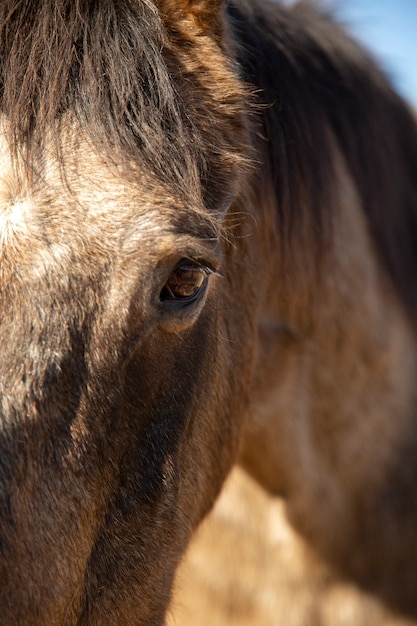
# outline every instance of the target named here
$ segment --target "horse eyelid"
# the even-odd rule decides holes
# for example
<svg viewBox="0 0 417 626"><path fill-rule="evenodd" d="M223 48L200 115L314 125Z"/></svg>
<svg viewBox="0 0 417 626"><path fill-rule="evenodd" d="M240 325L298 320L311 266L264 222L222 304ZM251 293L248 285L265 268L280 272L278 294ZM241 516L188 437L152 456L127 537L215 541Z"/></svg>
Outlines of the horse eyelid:
<svg viewBox="0 0 417 626"><path fill-rule="evenodd" d="M209 275L213 275L217 277L223 277L223 274L218 270L214 268L211 264L206 261L193 259L185 256L185 260L198 265Z"/></svg>
<svg viewBox="0 0 417 626"><path fill-rule="evenodd" d="M213 275L217 277L223 278L223 274L219 271L211 267L207 266L206 265L206 270L209 275Z"/></svg>

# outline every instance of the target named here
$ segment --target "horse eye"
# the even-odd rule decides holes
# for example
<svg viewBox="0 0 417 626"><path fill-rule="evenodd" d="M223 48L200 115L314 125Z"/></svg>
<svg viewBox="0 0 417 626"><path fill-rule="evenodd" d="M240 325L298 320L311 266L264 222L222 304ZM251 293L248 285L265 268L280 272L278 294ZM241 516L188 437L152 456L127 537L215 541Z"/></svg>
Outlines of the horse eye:
<svg viewBox="0 0 417 626"><path fill-rule="evenodd" d="M207 280L208 270L204 267L195 262L184 259L177 266L172 273L161 291L160 296L160 301L173 300L192 300L197 296Z"/></svg>

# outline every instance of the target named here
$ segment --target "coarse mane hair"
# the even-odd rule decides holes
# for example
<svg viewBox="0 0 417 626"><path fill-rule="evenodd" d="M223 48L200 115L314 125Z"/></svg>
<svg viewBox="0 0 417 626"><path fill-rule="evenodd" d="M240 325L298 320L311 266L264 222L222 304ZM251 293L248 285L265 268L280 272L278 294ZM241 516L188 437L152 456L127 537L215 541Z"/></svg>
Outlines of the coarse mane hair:
<svg viewBox="0 0 417 626"><path fill-rule="evenodd" d="M7 136L13 157L21 156L28 176L36 161L35 156L47 137L51 135L58 149L63 121L70 115L93 144L118 166L127 160L148 167L160 177L182 189L198 193L198 183L206 187L213 168L212 157L217 158L223 165L243 159L237 137L235 143L227 142L218 130L216 111L208 111L203 104L187 100L189 76L178 49L172 44L157 8L151 0L31 0L24 2L17 0L6 0L0 4L0 109L7 119ZM236 79L218 92L218 103L226 108L228 116L241 116L242 89ZM210 145L202 140L199 122L205 118L205 130L210 129ZM192 78L196 83L200 80L196 72Z"/></svg>
<svg viewBox="0 0 417 626"><path fill-rule="evenodd" d="M339 27L330 13L302 0L289 11L272 2L268 10L256 10L257 2L251 3L253 8L242 8L242 2L231 3L229 10L240 46L240 61L246 81L257 87L260 99L266 105L262 117L263 133L268 139L267 149L273 182L278 202L280 233L284 243L304 230L306 220L309 228L315 230L318 246L325 245L323 237L332 220L330 191L334 174L333 155L333 141L337 142L359 191L362 208L366 216L377 253L413 318L417 312L417 137L415 119L371 57Z"/></svg>
<svg viewBox="0 0 417 626"><path fill-rule="evenodd" d="M257 89L258 101L265 106L254 124L262 123L264 136L270 138L267 148L277 200L283 250L294 235L312 227L317 231L317 246L320 250L332 218L329 180L332 176L332 139L337 141L360 192L363 208L379 255L409 311L417 313L417 145L414 119L370 57L341 30L324 10L318 20L317 9L302 1L289 12L274 4L269 11L249 9L246 3L231 2L227 9L237 43L237 59L246 82ZM184 189L196 188L199 180L205 187L214 167L210 160L215 155L221 162L243 160L242 146L221 140L221 132L216 132L216 116L185 99L187 72L170 71L182 65L175 46L169 44L166 30L152 1L66 0L4 0L0 7L0 109L8 119L8 137L13 154L23 153L26 161L33 165L33 156L48 131L58 136L64 114L70 112L95 144L99 144L117 162L115 154L149 166L155 172ZM250 100L249 90L239 89L235 83L217 90L223 114L239 117ZM213 124L210 147L203 142L196 119L204 120L205 129ZM192 73L192 81L202 80L197 71ZM193 45L177 34L183 45Z"/></svg>

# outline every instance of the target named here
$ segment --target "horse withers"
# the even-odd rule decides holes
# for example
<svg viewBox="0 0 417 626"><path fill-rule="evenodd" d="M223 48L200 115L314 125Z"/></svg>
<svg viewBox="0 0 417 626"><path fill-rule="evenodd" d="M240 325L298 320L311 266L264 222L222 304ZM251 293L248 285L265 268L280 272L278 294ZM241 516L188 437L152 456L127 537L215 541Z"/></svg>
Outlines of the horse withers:
<svg viewBox="0 0 417 626"><path fill-rule="evenodd" d="M175 571L194 529L210 509L236 457L270 493L285 495L290 522L341 577L354 581L398 611L417 617L416 572L417 540L415 386L417 359L415 336L416 290L417 136L412 116L365 53L327 16L303 3L290 9L256 0L224 4L219 0L31 0L5 0L0 4L1 129L0 284L0 624L163 625Z"/></svg>

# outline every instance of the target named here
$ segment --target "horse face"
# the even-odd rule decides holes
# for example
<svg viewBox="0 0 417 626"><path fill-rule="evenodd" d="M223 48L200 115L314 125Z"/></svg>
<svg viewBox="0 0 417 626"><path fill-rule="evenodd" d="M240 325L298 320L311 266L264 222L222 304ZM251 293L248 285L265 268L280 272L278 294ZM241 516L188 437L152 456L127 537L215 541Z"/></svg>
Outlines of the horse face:
<svg viewBox="0 0 417 626"><path fill-rule="evenodd" d="M4 624L119 623L161 624L169 598L172 575L193 529L211 505L234 456L250 366L246 353L251 331L245 322L244 290L239 280L234 287L230 270L234 253L218 239L221 215L211 219L145 171L126 177L102 162L95 152L84 146L68 152L65 174L53 159L47 160L42 176L29 187L18 185L3 145L0 216L1 266L0 343L0 419L0 578L2 582L2 619Z"/></svg>

